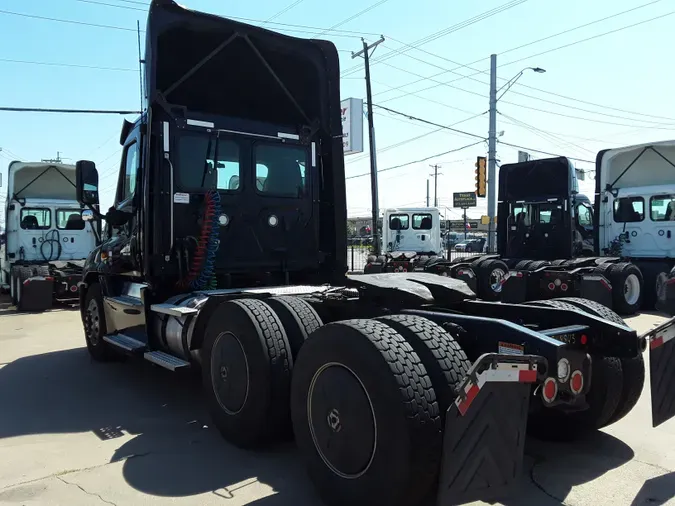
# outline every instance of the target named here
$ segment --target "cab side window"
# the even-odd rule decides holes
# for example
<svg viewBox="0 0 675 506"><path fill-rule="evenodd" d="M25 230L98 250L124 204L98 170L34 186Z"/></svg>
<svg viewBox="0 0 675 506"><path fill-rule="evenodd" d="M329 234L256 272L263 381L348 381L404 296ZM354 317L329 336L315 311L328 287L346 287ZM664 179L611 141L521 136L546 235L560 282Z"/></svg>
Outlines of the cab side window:
<svg viewBox="0 0 675 506"><path fill-rule="evenodd" d="M593 226L593 218L591 210L589 207L583 204L579 204L577 207L577 219L579 225L585 228L589 228Z"/></svg>
<svg viewBox="0 0 675 506"><path fill-rule="evenodd" d="M124 176L120 186L120 193L118 198L118 202L125 202L134 196L137 178L138 164L138 144L135 142L126 147L124 158Z"/></svg>

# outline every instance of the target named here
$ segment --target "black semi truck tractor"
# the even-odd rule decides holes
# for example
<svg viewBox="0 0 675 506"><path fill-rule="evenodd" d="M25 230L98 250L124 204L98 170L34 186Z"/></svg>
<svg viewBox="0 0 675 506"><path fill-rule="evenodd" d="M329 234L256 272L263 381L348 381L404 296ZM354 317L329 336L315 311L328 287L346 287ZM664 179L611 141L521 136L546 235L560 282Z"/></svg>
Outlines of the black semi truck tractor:
<svg viewBox="0 0 675 506"><path fill-rule="evenodd" d="M151 2L146 33L145 76L148 103L135 123L124 122L120 139L123 150L115 203L105 215L96 215L107 223L102 243L87 259L80 288L81 312L87 348L94 360L105 361L132 354L176 373L191 369L199 370L214 425L228 442L243 448L260 448L293 434L319 494L328 505L416 505L436 496L439 504L447 505L507 495L521 473L525 432L547 437L574 436L615 423L632 409L641 393L646 371L642 356L650 342L653 422L657 426L674 415L675 378L659 366L673 354L675 319L641 337L608 308L579 300L544 306L479 301L463 281L423 272L346 276L347 220L337 50L331 42L301 39L183 8L168 0ZM95 210L98 202L98 173L92 161L77 162L77 200Z"/></svg>
<svg viewBox="0 0 675 506"><path fill-rule="evenodd" d="M641 307L643 299L643 275L639 268L628 259L599 252L596 241L597 220L592 201L579 192L576 170L570 160L564 157L557 157L502 165L499 172L497 246L496 254L458 258L452 261L437 259L423 265L422 270L455 277L467 278L482 299L516 303L570 297L579 297L593 300L623 315L635 314Z"/></svg>

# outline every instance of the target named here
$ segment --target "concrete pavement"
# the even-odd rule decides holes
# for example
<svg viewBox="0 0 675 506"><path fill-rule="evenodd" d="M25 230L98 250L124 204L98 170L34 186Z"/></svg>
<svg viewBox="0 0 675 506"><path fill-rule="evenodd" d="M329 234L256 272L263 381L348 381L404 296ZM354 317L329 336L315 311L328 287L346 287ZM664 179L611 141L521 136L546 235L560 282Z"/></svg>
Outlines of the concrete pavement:
<svg viewBox="0 0 675 506"><path fill-rule="evenodd" d="M42 314L20 315L0 306L0 504L23 505L61 504L71 506L104 504L125 505L149 504L238 505L320 505L292 442L262 453L240 451L225 443L211 425L202 401L198 378L188 374L179 376L141 361L129 360L120 363L100 364L91 361L84 346L78 311L66 308ZM544 506L564 504L569 506L646 505L675 504L675 421L671 420L658 429L651 429L648 391L644 393L637 407L628 417L586 441L569 444L527 442L526 470L520 493L503 504L510 506ZM642 315L629 320L629 324L642 331L664 319L656 315Z"/></svg>

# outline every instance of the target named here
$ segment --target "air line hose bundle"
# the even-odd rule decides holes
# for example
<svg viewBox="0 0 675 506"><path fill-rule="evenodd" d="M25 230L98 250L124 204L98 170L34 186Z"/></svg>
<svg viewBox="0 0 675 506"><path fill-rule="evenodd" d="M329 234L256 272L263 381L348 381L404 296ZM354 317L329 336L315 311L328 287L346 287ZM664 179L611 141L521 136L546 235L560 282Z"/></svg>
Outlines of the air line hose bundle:
<svg viewBox="0 0 675 506"><path fill-rule="evenodd" d="M211 288L216 288L215 269L216 254L219 246L219 224L218 220L221 212L220 197L219 193L215 190L210 190L206 193L204 202L205 204L201 230L195 251L193 256L192 263L188 276L181 284L183 287L188 286L193 290L201 290Z"/></svg>

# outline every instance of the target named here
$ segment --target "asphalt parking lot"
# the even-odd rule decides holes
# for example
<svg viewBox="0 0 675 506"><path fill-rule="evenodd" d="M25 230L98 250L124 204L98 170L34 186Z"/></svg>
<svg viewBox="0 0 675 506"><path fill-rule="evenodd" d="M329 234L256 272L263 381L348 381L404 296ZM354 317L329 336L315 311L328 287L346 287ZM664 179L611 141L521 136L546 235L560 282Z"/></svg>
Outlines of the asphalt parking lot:
<svg viewBox="0 0 675 506"><path fill-rule="evenodd" d="M246 452L230 447L212 427L202 401L198 377L188 374L178 376L140 360L100 365L91 361L84 345L78 310L64 306L42 314L17 314L5 303L0 305L0 504L22 505L57 504L72 506L105 504L118 505L159 504L296 505L320 505L292 442L261 453ZM527 441L526 464L520 492L503 504L510 506L654 505L675 504L675 419L652 430L648 390L627 418L588 439L570 445ZM629 319L628 323L641 332L662 321L663 317L645 314Z"/></svg>

